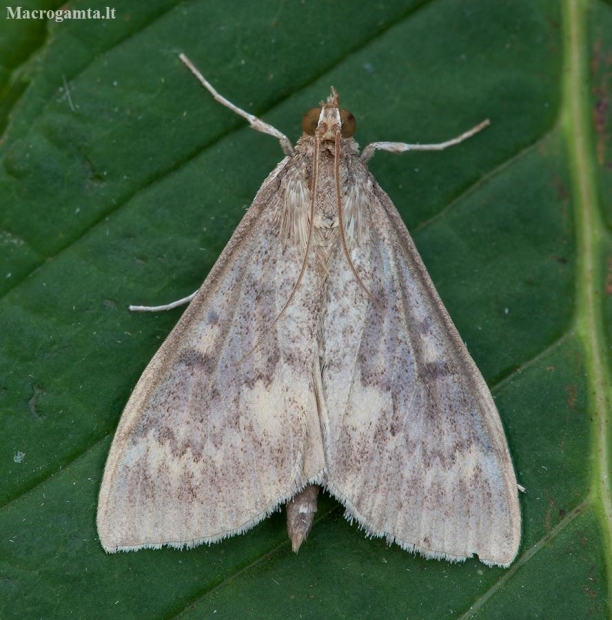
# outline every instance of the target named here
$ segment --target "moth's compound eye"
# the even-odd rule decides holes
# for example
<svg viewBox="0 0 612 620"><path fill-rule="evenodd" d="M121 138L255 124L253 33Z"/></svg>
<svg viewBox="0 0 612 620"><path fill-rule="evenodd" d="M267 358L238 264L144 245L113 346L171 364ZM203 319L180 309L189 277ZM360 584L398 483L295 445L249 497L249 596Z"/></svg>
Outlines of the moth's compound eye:
<svg viewBox="0 0 612 620"><path fill-rule="evenodd" d="M341 122L341 135L345 138L352 137L356 129L356 120L353 114L346 110L340 110Z"/></svg>
<svg viewBox="0 0 612 620"><path fill-rule="evenodd" d="M305 113L302 119L302 126L303 130L307 135L314 136L318 123L321 112L321 108L312 108Z"/></svg>

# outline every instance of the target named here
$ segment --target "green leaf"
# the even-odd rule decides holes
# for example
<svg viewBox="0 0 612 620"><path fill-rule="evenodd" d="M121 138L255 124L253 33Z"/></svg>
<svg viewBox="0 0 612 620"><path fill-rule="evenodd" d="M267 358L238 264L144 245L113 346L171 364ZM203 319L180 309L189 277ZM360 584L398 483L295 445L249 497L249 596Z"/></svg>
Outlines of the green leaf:
<svg viewBox="0 0 612 620"><path fill-rule="evenodd" d="M0 334L0 618L286 618L558 618L610 617L612 538L610 345L612 336L612 119L612 4L595 0L335 1L274 2L126 0L115 3L116 20L4 20L0 25L0 123L5 129L0 149ZM302 113L326 96L332 83L358 121L357 139L364 145L375 140L435 142L454 137L488 116L492 127L461 145L440 153L377 154L370 167L408 224L441 296L496 397L520 483L528 490L522 495L523 539L519 557L509 569L488 568L474 559L458 565L413 556L348 524L336 500L324 496L312 533L297 557L290 550L282 514L275 514L248 533L209 547L104 555L95 530L97 494L110 442L124 404L143 369L182 311L145 315L128 313L128 303L160 304L188 295L200 285L265 177L283 155L274 139L255 132L210 97L177 59L183 50L226 97L297 139ZM75 1L66 8L105 10L106 5ZM33 0L22 8L52 8L62 4Z"/></svg>

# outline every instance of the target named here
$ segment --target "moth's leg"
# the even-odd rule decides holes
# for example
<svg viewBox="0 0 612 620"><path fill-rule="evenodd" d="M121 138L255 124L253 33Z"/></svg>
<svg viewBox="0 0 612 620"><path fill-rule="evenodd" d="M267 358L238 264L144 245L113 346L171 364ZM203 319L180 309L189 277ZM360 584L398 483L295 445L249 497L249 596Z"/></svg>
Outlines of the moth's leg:
<svg viewBox="0 0 612 620"><path fill-rule="evenodd" d="M216 89L211 85L185 55L182 52L179 57L206 89L211 93L215 100L221 104L247 120L252 128L256 130L272 136L278 139L285 154L290 156L294 154L294 149L289 139L280 131L251 114L243 110L235 105L218 93Z"/></svg>
<svg viewBox="0 0 612 620"><path fill-rule="evenodd" d="M366 146L363 150L360 158L366 163L372 157L377 150L382 150L397 153L403 153L410 150L433 151L443 150L451 146L458 144L474 135L489 125L490 121L487 119L476 126L457 137L441 143L435 144L410 144L395 142L374 142Z"/></svg>
<svg viewBox="0 0 612 620"><path fill-rule="evenodd" d="M317 508L317 499L319 491L319 486L315 485L308 485L303 490L288 501L286 506L287 516L287 526L288 532L292 545L292 550L297 553L301 545L307 537L311 529L313 521Z"/></svg>
<svg viewBox="0 0 612 620"><path fill-rule="evenodd" d="M196 295L197 291L188 296L165 305L155 306L148 306L130 305L129 308L130 311L139 312L154 312L170 310L177 307L190 303Z"/></svg>

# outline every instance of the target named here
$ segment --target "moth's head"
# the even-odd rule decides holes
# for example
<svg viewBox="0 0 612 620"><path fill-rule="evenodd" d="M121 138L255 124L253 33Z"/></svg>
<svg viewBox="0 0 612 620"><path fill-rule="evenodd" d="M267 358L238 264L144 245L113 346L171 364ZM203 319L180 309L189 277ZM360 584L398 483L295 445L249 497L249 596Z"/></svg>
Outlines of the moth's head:
<svg viewBox="0 0 612 620"><path fill-rule="evenodd" d="M326 102L321 102L319 107L308 110L304 115L302 121L302 127L304 132L310 136L319 136L321 141L335 141L338 132L343 138L348 138L352 137L356 129L356 120L352 113L346 110L341 110L339 106L339 96L335 89L331 86L331 93Z"/></svg>

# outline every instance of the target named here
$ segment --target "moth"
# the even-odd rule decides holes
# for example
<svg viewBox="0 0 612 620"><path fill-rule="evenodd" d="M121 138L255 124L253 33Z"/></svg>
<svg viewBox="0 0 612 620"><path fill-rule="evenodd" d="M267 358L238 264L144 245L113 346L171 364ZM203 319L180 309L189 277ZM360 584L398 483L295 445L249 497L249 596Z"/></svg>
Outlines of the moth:
<svg viewBox="0 0 612 620"><path fill-rule="evenodd" d="M219 102L248 120L253 128L278 138L286 156L266 179L245 216L200 289L190 297L160 309L190 301L188 308L145 370L125 408L108 457L99 498L97 524L101 543L108 553L167 546L185 549L245 532L286 502L289 538L296 552L312 528L320 485L341 502L350 521L356 521L369 536L381 537L426 557L458 561L477 555L484 564L508 566L517 554L521 531L517 484L504 432L493 398L442 303L400 215L366 166L375 151L440 150L462 141L484 128L488 120L449 142L427 146L375 141L359 153L354 115L340 108L337 91L303 117L303 134L294 148L284 134L223 98L183 54L180 58Z"/></svg>

